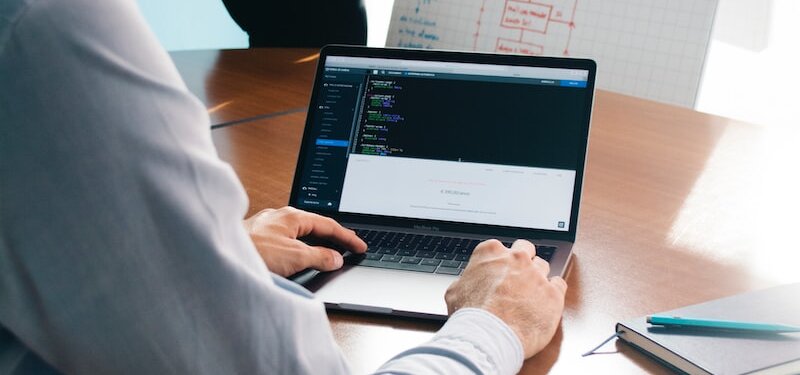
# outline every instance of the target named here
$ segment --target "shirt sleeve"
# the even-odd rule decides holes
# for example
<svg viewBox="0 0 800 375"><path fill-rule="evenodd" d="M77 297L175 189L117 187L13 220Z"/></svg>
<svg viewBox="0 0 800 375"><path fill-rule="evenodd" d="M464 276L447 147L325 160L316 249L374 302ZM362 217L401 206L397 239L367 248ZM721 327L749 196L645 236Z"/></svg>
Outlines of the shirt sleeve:
<svg viewBox="0 0 800 375"><path fill-rule="evenodd" d="M472 308L465 308L454 313L438 333L427 343L399 354L385 364L377 371L375 375L397 374L512 374L520 371L524 357L521 343L515 333L501 320L485 310Z"/></svg>
<svg viewBox="0 0 800 375"><path fill-rule="evenodd" d="M189 93L169 58L145 24L133 0L4 0L0 5L0 275L0 373L45 373L97 374L186 373L199 374L348 373L348 367L334 339L322 305L301 287L269 273L242 226L248 199L231 168L218 158L210 137L208 116L200 102ZM484 310L463 310L456 313L431 342L401 354L381 368L379 373L513 373L521 365L521 347L509 327Z"/></svg>

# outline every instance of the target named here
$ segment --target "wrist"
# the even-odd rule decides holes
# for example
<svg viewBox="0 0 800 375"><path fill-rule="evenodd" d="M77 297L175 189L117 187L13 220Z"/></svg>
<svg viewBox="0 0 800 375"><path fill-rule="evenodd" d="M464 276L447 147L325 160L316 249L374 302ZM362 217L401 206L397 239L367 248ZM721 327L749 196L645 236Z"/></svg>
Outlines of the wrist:
<svg viewBox="0 0 800 375"><path fill-rule="evenodd" d="M523 343L515 330L495 314L483 308L468 307L460 309L453 314L440 332L450 334L460 330L462 335L472 336L475 343L485 353L498 361L500 367L508 371L502 371L498 373L517 373L521 367L525 356Z"/></svg>

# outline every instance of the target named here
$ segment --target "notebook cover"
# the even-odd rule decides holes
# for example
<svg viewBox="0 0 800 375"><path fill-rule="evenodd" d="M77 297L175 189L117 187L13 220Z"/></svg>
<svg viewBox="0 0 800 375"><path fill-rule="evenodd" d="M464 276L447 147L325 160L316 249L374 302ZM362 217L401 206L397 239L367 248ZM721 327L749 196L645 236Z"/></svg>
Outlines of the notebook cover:
<svg viewBox="0 0 800 375"><path fill-rule="evenodd" d="M752 372L791 362L800 361L800 333L774 334L743 333L679 329L669 329L650 326L643 317L617 324L617 332L628 330L636 332L642 337L659 346L659 351L646 350L639 345L639 349L643 350L665 362L671 363L661 350L669 351L684 359L703 371L714 374L739 374ZM668 311L658 314L676 316L775 323L800 326L800 283L797 283L733 296ZM622 340L631 341L635 344L638 339L634 333L621 335Z"/></svg>

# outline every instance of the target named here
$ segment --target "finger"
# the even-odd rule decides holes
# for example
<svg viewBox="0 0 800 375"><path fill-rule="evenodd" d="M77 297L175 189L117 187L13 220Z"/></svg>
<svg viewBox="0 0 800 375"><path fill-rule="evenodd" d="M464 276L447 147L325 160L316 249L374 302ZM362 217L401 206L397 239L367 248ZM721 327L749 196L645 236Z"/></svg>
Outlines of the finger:
<svg viewBox="0 0 800 375"><path fill-rule="evenodd" d="M533 260L533 265L534 267L538 272L546 277L549 273L550 269L550 266L548 262L541 258L537 256L535 256Z"/></svg>
<svg viewBox="0 0 800 375"><path fill-rule="evenodd" d="M535 246L531 242L522 239L518 239L511 245L511 250L524 251L529 255L528 259L533 259L536 254Z"/></svg>
<svg viewBox="0 0 800 375"><path fill-rule="evenodd" d="M566 281L562 278L559 276L555 276L551 278L550 277L549 283L559 291L561 295L565 295L568 287Z"/></svg>
<svg viewBox="0 0 800 375"><path fill-rule="evenodd" d="M355 234L355 232L342 226L334 220L320 215L298 210L297 217L298 230L297 237L309 235L316 237L320 239L328 240L342 246L346 249L358 253L366 252L367 244Z"/></svg>
<svg viewBox="0 0 800 375"><path fill-rule="evenodd" d="M339 252L322 246L307 246L307 251L304 252L304 268L308 268L308 267L322 271L332 271L341 268L343 264L343 257Z"/></svg>
<svg viewBox="0 0 800 375"><path fill-rule="evenodd" d="M472 255L470 259L475 259L489 257L503 256L507 255L508 250L499 240L495 239L489 239L481 242L474 248Z"/></svg>

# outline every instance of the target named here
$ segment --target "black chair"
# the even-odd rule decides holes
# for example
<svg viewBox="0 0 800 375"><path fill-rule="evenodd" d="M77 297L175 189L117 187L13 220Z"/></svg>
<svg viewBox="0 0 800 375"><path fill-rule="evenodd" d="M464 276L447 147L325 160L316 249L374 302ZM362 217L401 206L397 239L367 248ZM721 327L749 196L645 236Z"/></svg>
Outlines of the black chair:
<svg viewBox="0 0 800 375"><path fill-rule="evenodd" d="M250 47L320 47L327 44L341 44L366 45L367 35L367 25L366 12L361 0L306 0L302 1L288 0L281 1L251 0L222 0L234 21L249 35Z"/></svg>

